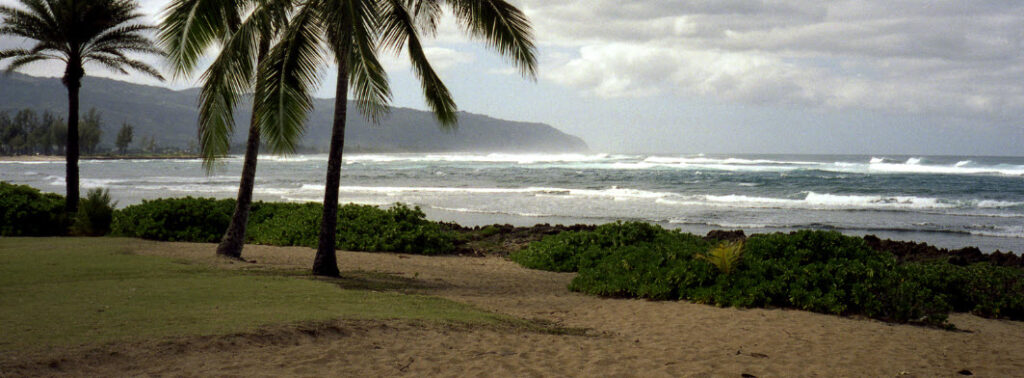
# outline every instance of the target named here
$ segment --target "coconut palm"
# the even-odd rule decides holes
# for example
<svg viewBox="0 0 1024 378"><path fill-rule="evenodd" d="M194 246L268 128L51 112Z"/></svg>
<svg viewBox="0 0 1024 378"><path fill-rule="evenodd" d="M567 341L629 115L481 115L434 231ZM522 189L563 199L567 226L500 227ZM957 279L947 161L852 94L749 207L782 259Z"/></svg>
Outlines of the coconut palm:
<svg viewBox="0 0 1024 378"><path fill-rule="evenodd" d="M312 106L311 91L318 82L317 72L321 65L337 64L337 85L320 234L313 270L316 275L335 276L339 273L335 254L338 201L348 95L351 88L357 107L363 115L372 121L376 121L387 112L391 96L386 72L376 57L381 48L393 51L407 50L414 71L421 82L426 101L443 127L453 127L456 121L456 106L449 92L426 58L420 39L420 34L433 35L444 8L450 9L457 19L472 36L484 40L492 48L516 65L523 74L533 78L535 74L535 50L528 21L523 13L503 0L307 0L296 4L287 28L269 55L257 84L257 110L261 112L259 123L289 122L298 118L303 119Z"/></svg>
<svg viewBox="0 0 1024 378"><path fill-rule="evenodd" d="M0 6L0 14L3 18L0 34L24 38L35 41L35 45L28 49L12 49L0 51L0 60L11 59L6 71L11 72L31 63L47 60L61 60L66 66L62 81L68 92L69 106L66 153L66 211L72 214L77 211L79 196L79 93L86 64L91 63L125 74L132 70L163 80L162 76L152 67L127 55L133 53L158 54L162 53L146 35L154 28L141 22L142 14L138 12L139 5L133 0L18 0L22 7Z"/></svg>
<svg viewBox="0 0 1024 378"><path fill-rule="evenodd" d="M262 58L268 53L272 41L287 19L287 12L292 6L291 0L246 0L232 1L210 0L175 0L167 8L161 29L160 39L167 51L176 75L186 75L195 70L199 60L207 49L215 44L219 44L220 52L202 77L203 83L199 98L200 108L198 133L200 152L208 172L213 169L215 161L227 154L234 127L233 111L240 98L254 90L255 75ZM281 131L262 131L257 117L258 113L254 108L249 127L243 166L235 208L229 225L217 249L217 255L241 259L254 186L258 155L262 133L279 134L292 134L301 133L303 122L285 122L272 125L287 128ZM271 139L269 145L275 152L291 152L294 145L282 145L278 139Z"/></svg>

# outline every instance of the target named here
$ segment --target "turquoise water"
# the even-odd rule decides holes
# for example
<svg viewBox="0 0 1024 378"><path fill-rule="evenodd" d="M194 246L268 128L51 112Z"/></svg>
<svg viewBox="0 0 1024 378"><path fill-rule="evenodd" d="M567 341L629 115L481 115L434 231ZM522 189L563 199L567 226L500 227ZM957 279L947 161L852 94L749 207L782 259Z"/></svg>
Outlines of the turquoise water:
<svg viewBox="0 0 1024 378"><path fill-rule="evenodd" d="M341 201L385 205L401 201L421 206L431 218L468 224L601 223L616 220L642 220L699 233L712 229L743 229L750 233L806 228L833 229L856 235L871 233L886 237L927 242L945 247L980 246L983 250L1024 251L1024 158L1003 157L711 155L407 154L365 154L347 156L341 191ZM107 187L123 207L143 199L186 195L227 198L234 197L241 163L238 157L226 159L212 175L206 175L198 160L126 160L82 161L82 187ZM322 197L326 155L261 158L255 197L272 201L319 201ZM0 164L0 180L25 184L56 193L64 192L63 162L6 162Z"/></svg>

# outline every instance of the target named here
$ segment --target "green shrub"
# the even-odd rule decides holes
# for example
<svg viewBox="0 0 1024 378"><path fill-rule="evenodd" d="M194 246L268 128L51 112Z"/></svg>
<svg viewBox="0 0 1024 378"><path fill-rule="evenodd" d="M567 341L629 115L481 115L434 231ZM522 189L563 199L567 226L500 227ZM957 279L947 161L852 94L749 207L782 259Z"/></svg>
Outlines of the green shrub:
<svg viewBox="0 0 1024 378"><path fill-rule="evenodd" d="M634 297L664 300L683 298L680 290L688 287L701 286L714 282L717 277L714 267L706 261L694 258L697 253L708 248L693 243L664 248L656 245L646 244L635 246L625 246L609 249L593 246L583 253L589 262L580 268L579 273L569 286L571 290L597 295L619 297Z"/></svg>
<svg viewBox="0 0 1024 378"><path fill-rule="evenodd" d="M200 198L187 197L150 200L145 200L140 204L129 206L115 213L111 227L113 234L165 241L206 242L216 242L222 237L230 221L230 217L234 209L234 199L217 200L210 198Z"/></svg>
<svg viewBox="0 0 1024 378"><path fill-rule="evenodd" d="M280 204L290 206L280 206L261 203L259 209L254 205L250 218L250 227L247 233L248 241L257 244L285 246L298 246L317 247L322 213L322 205L314 203L298 204Z"/></svg>
<svg viewBox="0 0 1024 378"><path fill-rule="evenodd" d="M997 266L987 263L978 263L968 266L958 266L943 261L933 262L907 263L901 266L902 275L907 280L915 282L942 296L947 301L954 311L968 312L985 317L1024 320L1024 271L1014 268Z"/></svg>
<svg viewBox="0 0 1024 378"><path fill-rule="evenodd" d="M707 261L716 267L722 273L728 275L734 270L739 263L742 254L743 246L743 242L723 242L710 249L707 253L697 255L696 257Z"/></svg>
<svg viewBox="0 0 1024 378"><path fill-rule="evenodd" d="M339 222L337 234L338 248L359 251L388 251L431 255L447 253L454 249L454 238L451 232L442 229L441 225L427 220L424 213L417 207L411 208L403 204L397 204L385 210L372 206L350 204L339 209Z"/></svg>
<svg viewBox="0 0 1024 378"><path fill-rule="evenodd" d="M666 230L659 226L641 222L618 222L602 225L591 231L564 232L548 236L537 242L531 243L528 247L509 255L510 259L527 268L560 272L577 272L581 267L594 265L606 255L612 253L616 248L642 245L648 248L674 248L689 251L706 250L708 243L695 235L682 233L675 230Z"/></svg>
<svg viewBox="0 0 1024 378"><path fill-rule="evenodd" d="M112 202L108 191L100 188L89 190L86 197L80 200L78 210L71 228L72 235L89 236L103 236L110 232L114 209L116 203Z"/></svg>
<svg viewBox="0 0 1024 378"><path fill-rule="evenodd" d="M710 254L708 244L685 234L656 230L655 236L623 232L641 237L615 239L625 243L609 243L612 230L635 226L619 223L598 231L549 237L531 246L529 253L514 257L523 265L533 264L549 270L578 268L579 273L570 284L570 290L605 296L659 299L682 299L723 306L752 307L785 307L830 314L861 315L886 321L946 326L949 311L969 311L981 316L1024 320L1024 272L1013 268L998 267L985 263L962 267L943 262L898 264L893 255L869 248L861 238L848 237L836 232L802 231L786 234L754 235L746 241L742 259L738 259L728 273L702 257Z"/></svg>
<svg viewBox="0 0 1024 378"><path fill-rule="evenodd" d="M387 209L381 209L375 206L350 204L339 207L336 240L336 248L357 251L381 251L423 254L437 254L448 253L454 249L454 234L442 229L440 224L427 220L424 213L418 208L411 208L401 203ZM263 221L253 226L249 233L250 240L256 244L279 245L298 245L316 247L318 243L322 210L322 206L318 204L306 204L277 207L272 211L273 215L266 215Z"/></svg>
<svg viewBox="0 0 1024 378"><path fill-rule="evenodd" d="M399 204L385 210L372 206L351 204L339 207L336 241L339 249L362 251L378 251L432 254L448 253L454 249L454 234L442 228L440 224L427 220L421 209ZM113 228L115 234L167 241L213 242L220 240L229 223L236 201L189 197L148 201L122 209L115 216ZM323 206L313 203L300 204L255 202L251 207L247 231L247 242L268 245L317 247Z"/></svg>
<svg viewBox="0 0 1024 378"><path fill-rule="evenodd" d="M0 236L51 236L66 235L68 227L67 217L64 212L65 200L63 196L50 193L42 193L38 190L26 185L15 185L0 181Z"/></svg>

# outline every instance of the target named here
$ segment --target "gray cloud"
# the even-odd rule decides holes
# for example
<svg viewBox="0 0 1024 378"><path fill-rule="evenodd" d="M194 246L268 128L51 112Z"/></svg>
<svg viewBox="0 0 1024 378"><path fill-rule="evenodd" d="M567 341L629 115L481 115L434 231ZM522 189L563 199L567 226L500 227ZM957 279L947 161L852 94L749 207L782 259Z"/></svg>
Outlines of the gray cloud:
<svg viewBox="0 0 1024 378"><path fill-rule="evenodd" d="M793 104L829 109L861 109L909 114L940 114L972 119L1010 121L1024 110L1024 5L1018 1L957 1L914 0L892 1L701 0L685 1L639 0L625 2L616 0L516 0L534 23L542 54L541 79L604 98L693 95L746 104ZM449 48L469 41L449 17L441 26L437 40L428 43L440 69L476 61L472 54ZM141 0L142 9L155 24L168 0ZM62 70L59 64L45 63L27 67L27 74L58 76ZM88 74L158 84L137 74L129 78L93 66ZM24 41L0 37L0 48L24 45ZM404 68L403 60L386 58L391 68ZM195 82L178 80L166 85L181 88ZM146 56L146 60L162 67L162 61ZM13 5L14 0L0 0L0 4Z"/></svg>
<svg viewBox="0 0 1024 378"><path fill-rule="evenodd" d="M915 114L936 113L1005 121L1024 110L1024 48L1024 4L1016 1L687 1L683 2L587 0L556 2L526 0L522 2L536 26L542 44L576 50L575 56L547 63L543 70L546 79L598 96L611 98L677 94L695 94L744 103L809 105L826 108L865 109Z"/></svg>

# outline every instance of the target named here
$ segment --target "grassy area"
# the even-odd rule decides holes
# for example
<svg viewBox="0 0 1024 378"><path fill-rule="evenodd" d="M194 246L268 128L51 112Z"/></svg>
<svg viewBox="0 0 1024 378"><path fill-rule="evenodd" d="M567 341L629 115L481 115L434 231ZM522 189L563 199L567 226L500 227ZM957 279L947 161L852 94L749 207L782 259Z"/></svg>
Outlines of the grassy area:
<svg viewBox="0 0 1024 378"><path fill-rule="evenodd" d="M100 238L0 238L0 324L4 325L0 338L0 351L45 349L53 347L178 336L226 334L249 331L263 325L334 319L409 319L482 323L500 323L503 318L459 303L433 297L361 290L346 290L333 283L284 273L229 271L162 258L132 255L126 239Z"/></svg>

